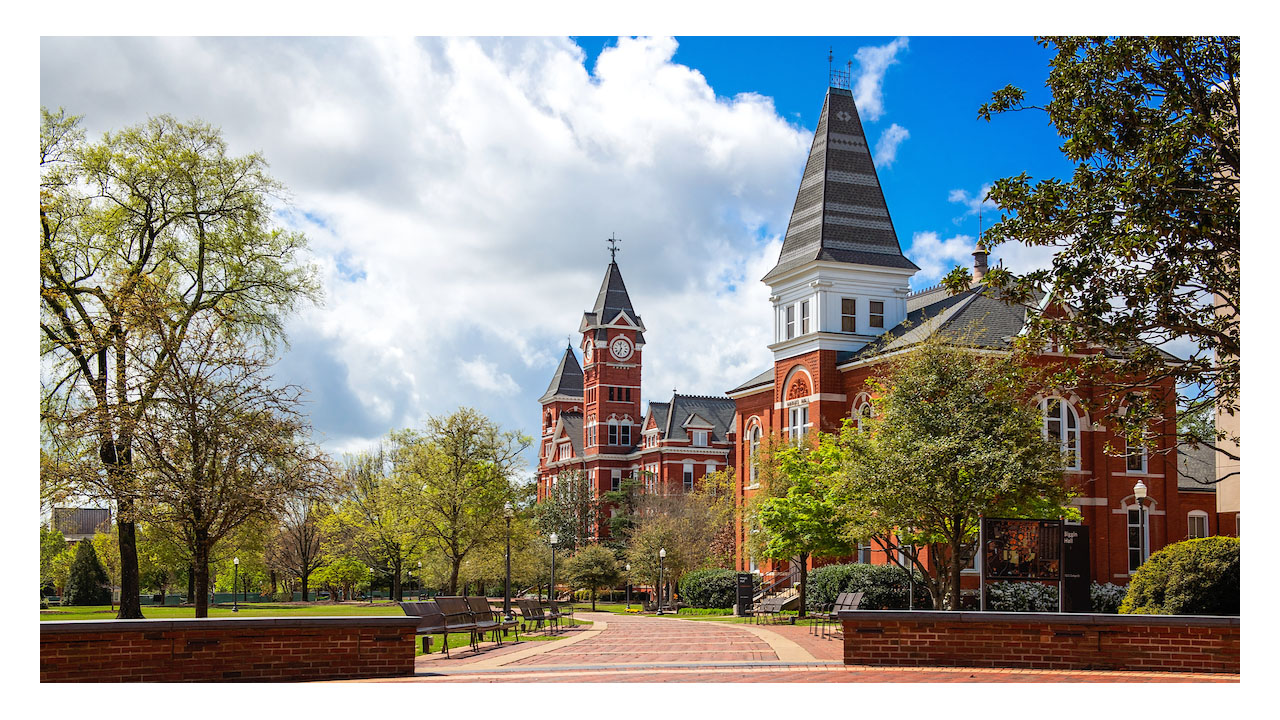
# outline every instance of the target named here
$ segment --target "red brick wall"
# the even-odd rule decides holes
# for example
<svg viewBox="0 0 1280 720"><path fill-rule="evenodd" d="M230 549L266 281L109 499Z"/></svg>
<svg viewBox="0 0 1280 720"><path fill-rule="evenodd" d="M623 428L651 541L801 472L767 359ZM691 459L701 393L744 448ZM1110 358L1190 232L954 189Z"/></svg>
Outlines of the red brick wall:
<svg viewBox="0 0 1280 720"><path fill-rule="evenodd" d="M1240 619L1199 617L946 612L856 611L843 617L845 665L997 667L1055 669L1095 669L1239 673Z"/></svg>
<svg viewBox="0 0 1280 720"><path fill-rule="evenodd" d="M413 674L416 617L322 617L318 618L261 618L225 619L56 621L41 623L40 654L40 682L137 682L304 681L397 676Z"/></svg>

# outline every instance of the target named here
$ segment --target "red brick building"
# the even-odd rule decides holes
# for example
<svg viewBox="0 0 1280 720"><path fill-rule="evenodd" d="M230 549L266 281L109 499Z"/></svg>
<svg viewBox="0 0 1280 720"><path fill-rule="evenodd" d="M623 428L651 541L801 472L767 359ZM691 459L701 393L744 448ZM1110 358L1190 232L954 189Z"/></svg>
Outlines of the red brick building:
<svg viewBox="0 0 1280 720"><path fill-rule="evenodd" d="M641 379L645 342L643 321L633 308L617 263L610 261L593 308L583 314L579 329L582 365L573 347L566 348L546 392L540 399L542 416L536 493L540 502L552 492L559 477L570 470L585 473L594 498L619 487L624 478L643 478L647 492L684 492L708 474L735 465L734 403L729 398L674 394L668 402L649 402L647 412L641 413ZM595 536L607 535L607 518L602 518Z"/></svg>
<svg viewBox="0 0 1280 720"><path fill-rule="evenodd" d="M847 88L829 88L777 265L762 280L771 287L774 365L728 392L736 404L735 425L741 433L736 469L738 500L744 504L759 488L752 465L753 449L767 436L798 437L811 430L830 432L870 411L865 382L881 361L909 349L930 333L959 338L985 352L1008 352L1025 323L1027 310L989 297L980 281L988 266L985 250L975 252L974 283L968 292L952 296L939 287L912 293L907 283L918 269L901 251L853 98ZM1132 489L1139 479L1147 486L1147 554L1175 541L1233 530L1235 525L1219 527L1212 486L1200 486L1191 478L1180 478L1176 449L1164 446L1123 456L1107 455L1104 447L1125 448L1125 440L1085 413L1084 406L1098 407L1091 388L1077 388L1069 392L1039 394L1046 437L1059 443L1072 460L1064 480L1080 491L1075 501L1089 529L1093 580L1123 584L1140 561L1138 514ZM739 520L737 567L777 574L779 564L759 563L746 551L746 529ZM1172 387L1161 395L1170 398L1166 426L1152 430L1167 443L1175 436ZM861 562L886 563L884 552L866 547L858 554ZM1071 355L1048 353L1040 358L1045 363L1074 362Z"/></svg>

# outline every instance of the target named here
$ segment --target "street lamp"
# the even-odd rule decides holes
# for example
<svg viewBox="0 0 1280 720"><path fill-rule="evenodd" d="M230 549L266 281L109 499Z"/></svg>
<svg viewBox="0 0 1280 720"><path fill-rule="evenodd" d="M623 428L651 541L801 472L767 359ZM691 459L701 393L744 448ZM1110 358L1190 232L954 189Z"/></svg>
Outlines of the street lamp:
<svg viewBox="0 0 1280 720"><path fill-rule="evenodd" d="M511 591L510 587L511 571L511 522L514 516L514 509L511 503L507 502L504 507L504 516L506 523L506 572L504 590L504 602L503 607L504 617L508 619L512 617L511 608Z"/></svg>
<svg viewBox="0 0 1280 720"><path fill-rule="evenodd" d="M666 554L665 548L660 548L659 555L660 564L659 567L659 581L657 591L658 607L657 614L662 616L663 612L662 606L663 596L663 565Z"/></svg>
<svg viewBox="0 0 1280 720"><path fill-rule="evenodd" d="M418 600L421 601L422 599L422 591L423 587L422 582L422 573L421 569L422 565L420 559L417 563L418 573L419 571L419 577L417 582L418 586Z"/></svg>
<svg viewBox="0 0 1280 720"><path fill-rule="evenodd" d="M233 558L234 573L233 580L233 612L238 612L237 598L238 592L238 566L240 562L238 556Z"/></svg>
<svg viewBox="0 0 1280 720"><path fill-rule="evenodd" d="M1140 565L1145 561L1146 549L1146 533L1143 502L1147 495L1147 487L1139 478L1133 489L1135 498L1138 505L1139 525L1139 552L1138 565Z"/></svg>
<svg viewBox="0 0 1280 720"><path fill-rule="evenodd" d="M626 563L625 568L627 574L626 593L626 609L630 611L630 601L631 579L630 575L631 567L629 563Z"/></svg>
<svg viewBox="0 0 1280 720"><path fill-rule="evenodd" d="M369 569L370 573L370 580L369 597L370 603L372 606L373 600L374 571L371 565Z"/></svg>
<svg viewBox="0 0 1280 720"><path fill-rule="evenodd" d="M552 553L551 558L551 574L549 591L548 596L549 601L553 599L555 583L554 581L555 563L555 551L558 540L557 534L553 532L549 537L549 541Z"/></svg>

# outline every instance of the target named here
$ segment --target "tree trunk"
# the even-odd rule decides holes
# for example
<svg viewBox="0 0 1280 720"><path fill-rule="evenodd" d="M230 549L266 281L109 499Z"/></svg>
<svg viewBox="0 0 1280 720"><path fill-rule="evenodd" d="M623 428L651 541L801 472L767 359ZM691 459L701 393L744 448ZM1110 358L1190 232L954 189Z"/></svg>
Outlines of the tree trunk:
<svg viewBox="0 0 1280 720"><path fill-rule="evenodd" d="M195 577L194 587L195 601L195 618L208 618L209 598L209 573L208 558L209 550L205 533L197 530L195 543L197 547L193 548Z"/></svg>
<svg viewBox="0 0 1280 720"><path fill-rule="evenodd" d="M596 611L596 589L592 586L591 593L591 600L592 612Z"/></svg>
<svg viewBox="0 0 1280 720"><path fill-rule="evenodd" d="M127 521L122 518L133 518L134 504L132 499L119 498L117 502L118 515L117 519L120 559L120 585L121 591L118 619L143 619L140 598L140 579L136 543L136 523L131 519Z"/></svg>
<svg viewBox="0 0 1280 720"><path fill-rule="evenodd" d="M308 588L309 578L309 573L305 572L300 575L302 602L308 602L308 596L309 592Z"/></svg>
<svg viewBox="0 0 1280 720"><path fill-rule="evenodd" d="M187 592L187 603L195 603L195 575L194 564L188 565Z"/></svg>
<svg viewBox="0 0 1280 720"><path fill-rule="evenodd" d="M458 585L460 570L460 560L452 560L451 565L450 578L448 588L450 595L457 595Z"/></svg>
<svg viewBox="0 0 1280 720"><path fill-rule="evenodd" d="M803 552L799 555L800 567L799 609L798 617L802 618L806 617L807 568L807 561L810 554Z"/></svg>
<svg viewBox="0 0 1280 720"><path fill-rule="evenodd" d="M961 578L960 543L957 541L952 544L949 562L948 573L950 578L949 599L951 611L960 611L960 586Z"/></svg>

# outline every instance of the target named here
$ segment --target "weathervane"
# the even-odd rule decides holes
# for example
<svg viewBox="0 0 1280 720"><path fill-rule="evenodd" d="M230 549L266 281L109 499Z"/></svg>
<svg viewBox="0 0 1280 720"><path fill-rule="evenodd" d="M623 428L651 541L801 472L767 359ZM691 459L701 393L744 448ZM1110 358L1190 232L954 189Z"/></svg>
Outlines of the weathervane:
<svg viewBox="0 0 1280 720"><path fill-rule="evenodd" d="M611 263L616 263L616 254L620 249L616 246L622 240L616 237L616 233L611 233L611 237L606 240L610 247L611 259Z"/></svg>

